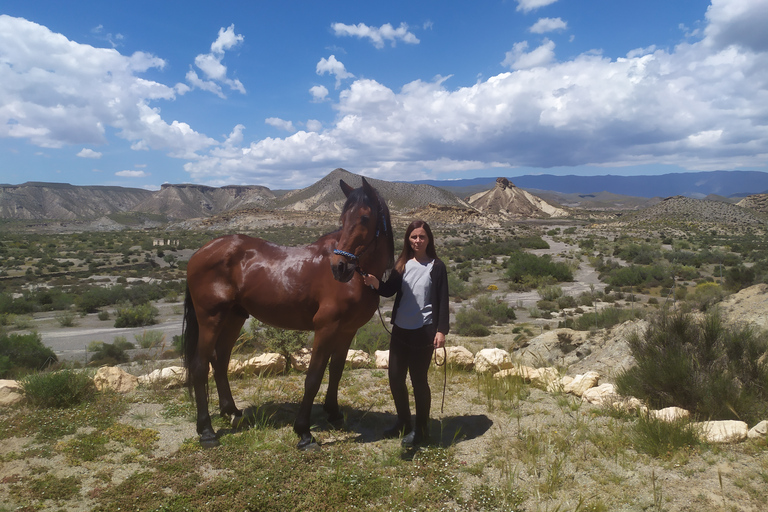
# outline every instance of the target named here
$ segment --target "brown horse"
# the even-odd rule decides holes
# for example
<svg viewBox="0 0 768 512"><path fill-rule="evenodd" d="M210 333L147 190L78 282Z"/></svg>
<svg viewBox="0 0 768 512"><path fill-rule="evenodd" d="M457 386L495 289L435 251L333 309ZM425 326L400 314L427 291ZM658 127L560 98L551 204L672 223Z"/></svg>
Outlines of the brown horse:
<svg viewBox="0 0 768 512"><path fill-rule="evenodd" d="M184 362L189 386L196 398L197 428L201 444L206 447L219 445L209 414L207 388L210 364L213 368L221 416L230 416L234 427L242 421L242 411L236 407L230 388L227 372L232 349L243 325L250 315L272 326L288 329L314 331L315 335L310 363L305 380L304 394L293 428L300 438L298 446L302 450L316 443L310 432L310 412L329 361L329 380L324 409L333 423L343 419L337 402L338 388L350 344L357 330L369 320L378 307L379 295L364 285L361 273L366 272L379 276L392 267L394 260L394 245L388 207L376 190L363 178L362 188L354 189L341 180L340 185L347 199L340 217L341 228L304 247L286 247L243 235L229 235L212 240L196 252L188 261L184 322Z"/></svg>

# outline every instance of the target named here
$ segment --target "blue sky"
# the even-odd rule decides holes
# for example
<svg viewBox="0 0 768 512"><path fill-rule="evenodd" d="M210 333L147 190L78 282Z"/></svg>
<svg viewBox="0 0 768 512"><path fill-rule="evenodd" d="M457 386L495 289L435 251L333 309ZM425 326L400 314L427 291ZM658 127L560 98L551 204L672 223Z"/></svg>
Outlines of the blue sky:
<svg viewBox="0 0 768 512"><path fill-rule="evenodd" d="M382 180L452 179L536 174L643 174L736 169L768 172L768 0L647 0L643 2L606 0L352 1L225 2L4 0L0 9L0 184L42 181L157 189L164 183L253 184L286 190L310 185L337 167Z"/></svg>

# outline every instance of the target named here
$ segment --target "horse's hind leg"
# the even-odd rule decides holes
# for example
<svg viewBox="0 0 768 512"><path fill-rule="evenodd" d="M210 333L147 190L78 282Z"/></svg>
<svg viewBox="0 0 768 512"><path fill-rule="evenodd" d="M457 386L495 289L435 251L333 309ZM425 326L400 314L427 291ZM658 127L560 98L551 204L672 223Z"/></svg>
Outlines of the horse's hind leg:
<svg viewBox="0 0 768 512"><path fill-rule="evenodd" d="M201 329L201 335L197 353L193 359L189 364L190 379L194 390L197 414L197 418L196 422L197 432L200 436L200 444L204 447L213 447L219 444L217 437L213 429L208 409L208 383L209 365L212 355L212 351L208 347L212 345L204 342L206 338L202 335L203 331Z"/></svg>
<svg viewBox="0 0 768 512"><path fill-rule="evenodd" d="M244 317L231 314L222 323L222 329L218 336L215 350L216 354L213 362L214 378L216 383L219 400L220 415L225 416L231 416L233 426L237 426L240 422L242 415L242 411L236 407L232 394L228 377L228 368L232 350L239 334L241 328L245 321Z"/></svg>

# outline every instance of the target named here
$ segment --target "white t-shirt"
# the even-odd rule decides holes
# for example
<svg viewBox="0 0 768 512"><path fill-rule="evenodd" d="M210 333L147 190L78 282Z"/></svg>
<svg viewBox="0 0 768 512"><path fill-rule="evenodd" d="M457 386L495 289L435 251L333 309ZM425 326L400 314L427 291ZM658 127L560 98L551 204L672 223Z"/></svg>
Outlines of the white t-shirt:
<svg viewBox="0 0 768 512"><path fill-rule="evenodd" d="M431 260L424 265L413 259L406 262L401 291L401 298L395 320L397 326L404 329L417 329L432 322L432 305L430 301L431 278L430 274L435 260Z"/></svg>

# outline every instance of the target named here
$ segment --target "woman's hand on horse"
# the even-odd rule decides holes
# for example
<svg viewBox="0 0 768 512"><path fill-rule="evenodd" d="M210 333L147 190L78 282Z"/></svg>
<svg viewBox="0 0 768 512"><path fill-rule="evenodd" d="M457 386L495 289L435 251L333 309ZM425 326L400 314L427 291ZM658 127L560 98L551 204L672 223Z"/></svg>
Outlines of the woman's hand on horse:
<svg viewBox="0 0 768 512"><path fill-rule="evenodd" d="M378 289L380 284L379 279L378 279L374 276L371 274L365 274L363 277L364 283L368 286L370 286L375 289Z"/></svg>
<svg viewBox="0 0 768 512"><path fill-rule="evenodd" d="M433 344L436 349L441 348L445 346L445 336L442 332L437 332L434 339Z"/></svg>

